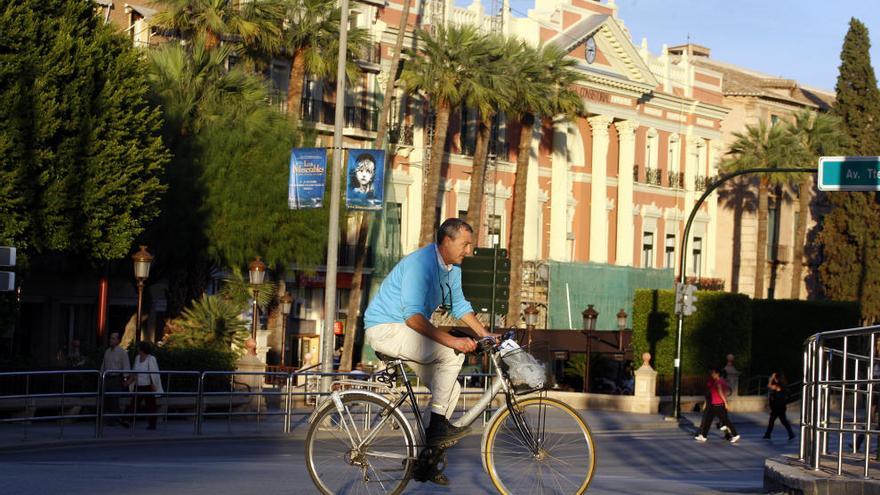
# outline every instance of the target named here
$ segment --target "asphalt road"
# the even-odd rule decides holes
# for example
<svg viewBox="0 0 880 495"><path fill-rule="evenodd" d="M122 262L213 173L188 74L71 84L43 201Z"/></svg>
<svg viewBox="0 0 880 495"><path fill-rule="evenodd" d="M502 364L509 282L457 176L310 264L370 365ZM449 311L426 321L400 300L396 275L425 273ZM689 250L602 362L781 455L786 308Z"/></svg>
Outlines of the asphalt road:
<svg viewBox="0 0 880 495"><path fill-rule="evenodd" d="M0 453L0 493L5 495L54 493L94 495L107 494L199 494L209 495L276 494L307 494L315 492L304 465L303 442L297 438L263 438L243 440L222 439L176 440L92 444ZM777 431L773 442L760 439L763 429L757 422L739 424L742 441L730 445L713 430L709 443L695 443L689 430L675 428L594 430L598 453L597 473L590 487L590 494L677 494L762 493L763 463L767 456L796 452L797 442L785 442L785 431ZM449 452L449 466L446 472L453 482L449 488L412 482L406 493L493 493L490 481L483 471L479 456L479 435L471 435Z"/></svg>

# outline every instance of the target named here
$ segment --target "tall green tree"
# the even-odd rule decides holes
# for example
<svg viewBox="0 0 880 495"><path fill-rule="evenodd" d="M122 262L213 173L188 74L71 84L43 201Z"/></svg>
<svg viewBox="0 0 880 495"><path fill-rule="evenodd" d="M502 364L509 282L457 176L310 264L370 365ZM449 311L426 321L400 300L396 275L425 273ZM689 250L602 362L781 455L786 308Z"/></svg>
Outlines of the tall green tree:
<svg viewBox="0 0 880 495"><path fill-rule="evenodd" d="M286 105L288 114L296 119L300 118L305 77L309 74L328 81L335 80L337 72L341 10L335 0L282 0L285 11L285 20L282 33L281 49L291 60L291 64ZM357 76L359 68L354 61L371 45L367 30L349 27L347 34L347 54L346 77L352 82Z"/></svg>
<svg viewBox="0 0 880 495"><path fill-rule="evenodd" d="M413 53L405 65L401 77L408 90L423 94L430 103L435 115L433 140L430 146L430 159L424 168L425 175L419 245L425 245L433 242L433 231L437 215L438 191L450 115L453 108L458 107L477 81L474 76L475 68L486 59L489 53L489 47L485 36L480 34L475 27L440 27L433 34L420 30L418 34L420 44L418 53Z"/></svg>
<svg viewBox="0 0 880 495"><path fill-rule="evenodd" d="M128 253L135 238L159 212L158 205L165 188L160 179L169 155L160 137L161 118L158 109L149 102L143 62L130 42L96 17L93 3L88 0L24 0L0 4L0 239L32 253L52 251L81 255L96 262L121 258Z"/></svg>
<svg viewBox="0 0 880 495"><path fill-rule="evenodd" d="M755 125L748 125L744 132L734 133L734 140L727 152L728 157L722 162L721 169L725 173L752 168L774 168L786 166L793 152L794 145L792 138L783 125L770 125L762 121ZM759 177L758 200L758 227L756 253L755 286L754 298L765 298L764 282L767 260L769 193L772 186L784 184L791 178L784 174L778 173L761 173Z"/></svg>
<svg viewBox="0 0 880 495"><path fill-rule="evenodd" d="M786 129L793 137L793 160L790 164L808 168L814 168L820 157L839 154L843 148L844 136L840 130L840 118L826 113L815 113L808 110L804 110L795 115L794 121ZM793 179L797 184L799 203L799 215L795 233L792 268L791 299L799 299L801 286L803 279L803 264L804 250L813 186L813 173L803 173Z"/></svg>
<svg viewBox="0 0 880 495"><path fill-rule="evenodd" d="M880 231L875 220L880 212L875 193L847 192L827 194L831 210L822 220L818 238L820 250L819 278L826 296L836 300L856 300L860 302L864 324L876 322L880 317L880 262L875 255L880 244ZM841 119L843 131L849 139L846 149L848 155L880 155L880 93L870 59L870 42L867 27L854 17L843 43L839 73L836 89L837 96L833 110Z"/></svg>
<svg viewBox="0 0 880 495"><path fill-rule="evenodd" d="M266 106L267 94L263 81L237 68L227 71L224 64L231 48L224 46L208 49L198 36L190 48L171 43L150 52L150 79L154 96L167 112L168 118L165 133L176 155L168 168L169 191L162 216L152 232L157 257L170 280L170 313L177 314L189 301L201 295L213 267L240 267L256 255L282 267L291 262L316 263L321 260L321 247L326 241L326 214L323 210L291 211L287 209L287 161L290 149L300 142L300 134L286 117Z"/></svg>
<svg viewBox="0 0 880 495"><path fill-rule="evenodd" d="M567 53L556 45L545 45L536 49L520 43L511 59L516 71L513 78L513 100L510 112L518 121L520 130L513 197L509 250L511 266L509 305L507 320L508 325L518 322L521 314L521 294L527 179L530 160L533 128L537 120L536 116L551 118L562 115L569 119L585 113L582 99L573 89L574 85L582 81L583 77L575 68L577 63L574 59L567 57Z"/></svg>
<svg viewBox="0 0 880 495"><path fill-rule="evenodd" d="M859 155L880 155L880 92L870 58L870 42L868 30L863 23L852 17L849 29L845 37L841 55L841 63L836 88L836 99L833 112L841 118L844 128L851 140L850 151Z"/></svg>

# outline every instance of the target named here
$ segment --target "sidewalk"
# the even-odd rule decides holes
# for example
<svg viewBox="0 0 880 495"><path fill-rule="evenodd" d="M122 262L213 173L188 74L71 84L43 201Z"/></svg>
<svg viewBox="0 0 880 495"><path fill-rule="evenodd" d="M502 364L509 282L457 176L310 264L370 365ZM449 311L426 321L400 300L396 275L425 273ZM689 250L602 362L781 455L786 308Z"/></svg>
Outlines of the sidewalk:
<svg viewBox="0 0 880 495"><path fill-rule="evenodd" d="M36 419L16 424L0 423L0 451L28 450L80 444L99 444L103 442L162 441L170 440L235 438L277 437L304 438L307 431L307 423L311 408L295 409L291 421L291 433L285 433L281 416L264 416L257 420L256 416L227 419L218 417L205 419L202 424L202 434L196 435L195 417L175 417L163 422L160 418L157 430L151 431L146 430L146 419L139 419L130 429L107 421L103 427L101 438L96 437L96 425L94 420L66 421ZM680 422L667 419L662 415L590 410L581 410L593 434L618 431L637 431L682 429L684 435L692 435L700 421L700 413L685 413ZM735 413L731 415L735 424L766 424L767 415L763 413ZM483 421L478 419L473 425L474 435L483 431Z"/></svg>

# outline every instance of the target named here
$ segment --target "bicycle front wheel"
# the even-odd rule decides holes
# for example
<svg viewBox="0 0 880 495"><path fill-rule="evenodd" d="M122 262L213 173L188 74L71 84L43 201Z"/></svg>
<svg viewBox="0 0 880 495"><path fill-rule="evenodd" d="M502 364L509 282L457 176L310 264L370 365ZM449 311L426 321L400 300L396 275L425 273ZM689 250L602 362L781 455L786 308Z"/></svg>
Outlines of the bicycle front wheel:
<svg viewBox="0 0 880 495"><path fill-rule="evenodd" d="M584 420L574 409L558 400L539 397L532 397L518 401L518 411L505 410L490 424L483 454L488 473L495 488L502 494L581 494L586 491L594 474L595 462L595 449L589 428ZM527 432L529 439L524 436L523 431ZM517 418L523 420L517 425Z"/></svg>
<svg viewBox="0 0 880 495"><path fill-rule="evenodd" d="M405 418L399 410L389 410L388 402L367 394L350 393L342 396L343 414L339 413L333 403L326 407L314 418L306 438L306 461L309 473L317 488L324 494L400 494L410 478L415 461L415 443Z"/></svg>

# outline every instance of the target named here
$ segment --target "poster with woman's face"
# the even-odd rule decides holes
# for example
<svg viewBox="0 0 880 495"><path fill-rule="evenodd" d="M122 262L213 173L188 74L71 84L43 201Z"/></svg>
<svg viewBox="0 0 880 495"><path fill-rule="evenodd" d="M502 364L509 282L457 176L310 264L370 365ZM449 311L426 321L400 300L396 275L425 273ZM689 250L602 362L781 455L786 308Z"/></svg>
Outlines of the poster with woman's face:
<svg viewBox="0 0 880 495"><path fill-rule="evenodd" d="M384 181L384 172L385 154L384 150L354 149L348 152L347 172L346 205L349 209L374 210L379 210L383 209L384 193L383 189Z"/></svg>

